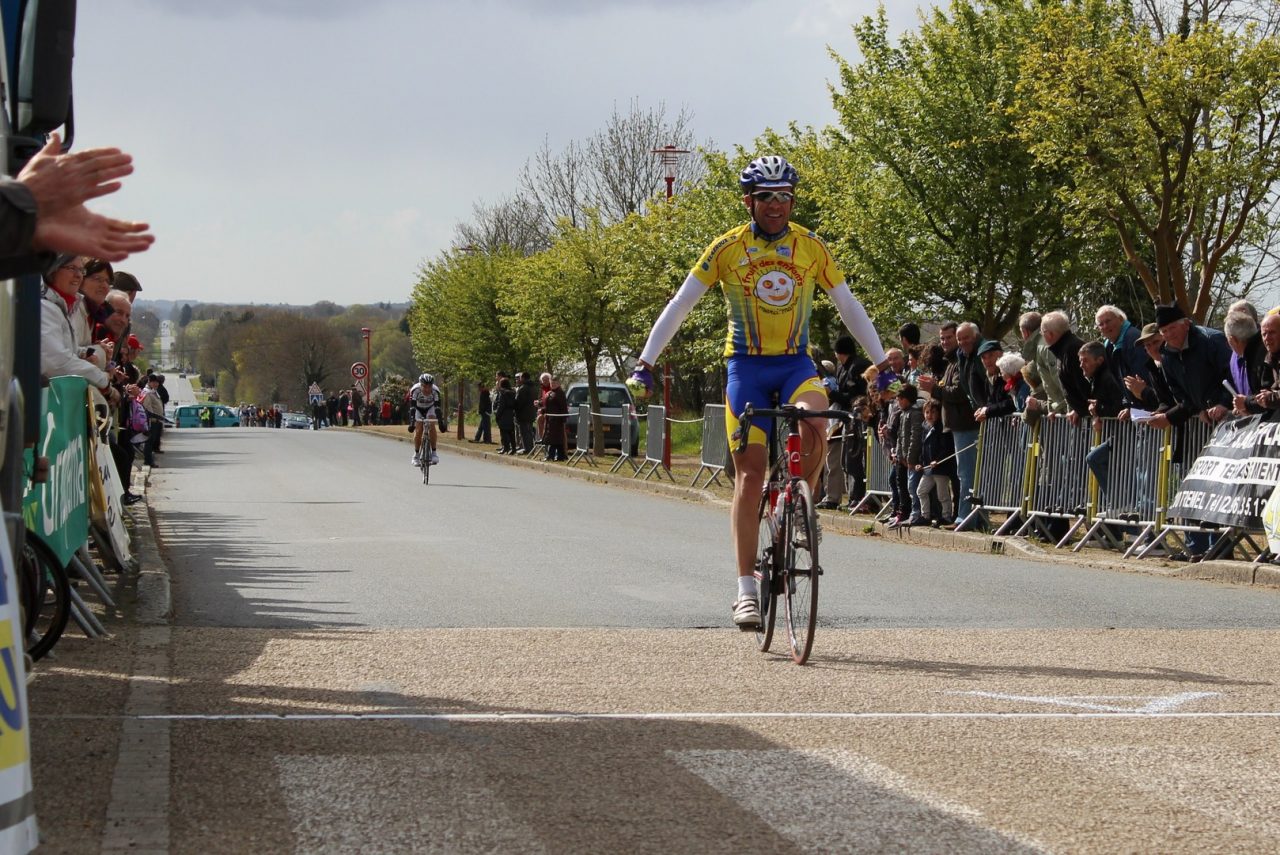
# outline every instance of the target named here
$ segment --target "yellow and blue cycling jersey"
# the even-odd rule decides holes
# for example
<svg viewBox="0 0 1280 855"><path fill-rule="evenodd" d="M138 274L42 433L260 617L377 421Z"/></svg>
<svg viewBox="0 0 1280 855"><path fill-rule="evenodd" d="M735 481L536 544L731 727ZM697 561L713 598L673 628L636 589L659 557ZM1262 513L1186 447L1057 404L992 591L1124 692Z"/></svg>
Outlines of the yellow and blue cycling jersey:
<svg viewBox="0 0 1280 855"><path fill-rule="evenodd" d="M791 223L783 237L774 242L758 237L751 222L723 234L703 254L689 274L709 288L720 282L728 308L728 329L724 356L807 354L809 324L816 287L828 291L845 280L825 245L810 229Z"/></svg>

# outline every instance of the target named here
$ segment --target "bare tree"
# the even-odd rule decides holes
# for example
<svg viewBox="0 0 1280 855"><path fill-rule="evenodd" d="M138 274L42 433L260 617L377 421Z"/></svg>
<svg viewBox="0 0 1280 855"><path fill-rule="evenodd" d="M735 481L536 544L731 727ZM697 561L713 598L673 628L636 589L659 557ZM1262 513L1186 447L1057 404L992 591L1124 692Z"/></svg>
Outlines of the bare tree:
<svg viewBox="0 0 1280 855"><path fill-rule="evenodd" d="M456 230L456 242L459 247L469 247L484 253L492 253L510 249L527 256L547 248L551 243L541 211L537 204L524 195L516 195L490 206L477 202L473 207L473 222L460 224Z"/></svg>
<svg viewBox="0 0 1280 855"><path fill-rule="evenodd" d="M541 211L543 223L549 234L562 219L578 229L584 226L588 209L598 211L605 222L616 222L631 213L642 211L647 203L664 190L664 167L653 149L669 145L692 150L695 144L691 128L692 116L686 109L669 121L664 104L645 111L635 100L624 115L616 107L606 126L582 143L571 142L560 154L553 153L547 140L526 165L521 178L523 195ZM701 180L705 171L702 157L684 157L677 165L676 187L691 186Z"/></svg>
<svg viewBox="0 0 1280 855"><path fill-rule="evenodd" d="M1280 33L1280 5L1273 0L1133 0L1134 13L1138 22L1152 27L1163 40L1173 33L1185 33L1193 25L1213 22L1229 30L1237 30L1253 24L1259 27L1259 34L1264 37Z"/></svg>
<svg viewBox="0 0 1280 855"><path fill-rule="evenodd" d="M607 125L587 140L586 147L588 170L588 201L610 222L621 220L631 213L640 212L655 195L664 190L665 168L653 150L668 145L681 149L693 149L692 114L684 108L668 122L664 103L646 111L637 100L633 100L625 114L619 112L616 104ZM676 186L687 186L701 176L702 158L679 158L676 171Z"/></svg>
<svg viewBox="0 0 1280 855"><path fill-rule="evenodd" d="M549 140L544 139L543 145L526 164L521 179L523 194L539 211L543 229L550 235L562 219L567 219L575 228L583 226L588 193L586 153L581 145L571 141L560 154L551 152Z"/></svg>

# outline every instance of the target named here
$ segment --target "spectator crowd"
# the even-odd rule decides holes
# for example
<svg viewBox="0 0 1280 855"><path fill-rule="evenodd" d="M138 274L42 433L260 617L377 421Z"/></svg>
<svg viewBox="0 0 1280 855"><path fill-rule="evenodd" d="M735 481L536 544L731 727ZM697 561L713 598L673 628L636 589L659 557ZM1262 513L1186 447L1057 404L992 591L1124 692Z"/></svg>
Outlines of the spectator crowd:
<svg viewBox="0 0 1280 855"><path fill-rule="evenodd" d="M890 466L891 526L973 524L972 505L979 427L988 419L1013 416L1030 422L1046 418L1066 418L1073 426L1110 417L1175 430L1195 420L1212 425L1228 418L1280 410L1280 314L1276 308L1263 316L1246 300L1231 304L1220 329L1193 323L1179 306L1156 306L1153 321L1138 328L1118 306L1103 305L1094 312L1092 331L1084 332L1062 311L1024 313L1018 320L1018 341L1010 345L983 337L975 323L947 321L937 325L936 339L922 343L920 326L910 322L898 329L899 346L887 350L887 364L881 371L856 355L853 339L843 336L834 345L836 361L819 361L833 405L853 414L850 423L833 425L828 444L825 489L819 508L838 508L847 493L850 507L857 508L867 488L866 436L869 431ZM1200 537L1187 536L1191 557L1204 550ZM1089 460L1095 475L1104 471L1105 461Z"/></svg>

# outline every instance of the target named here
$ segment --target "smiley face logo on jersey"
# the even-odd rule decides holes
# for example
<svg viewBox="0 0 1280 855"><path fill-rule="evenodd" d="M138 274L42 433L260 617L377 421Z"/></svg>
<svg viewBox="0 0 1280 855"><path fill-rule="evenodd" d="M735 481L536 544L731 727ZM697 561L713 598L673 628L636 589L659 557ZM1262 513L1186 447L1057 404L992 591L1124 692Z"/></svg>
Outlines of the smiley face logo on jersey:
<svg viewBox="0 0 1280 855"><path fill-rule="evenodd" d="M779 270L768 270L757 279L755 290L756 297L771 306L780 308L788 305L792 300L795 290L795 280L789 273Z"/></svg>

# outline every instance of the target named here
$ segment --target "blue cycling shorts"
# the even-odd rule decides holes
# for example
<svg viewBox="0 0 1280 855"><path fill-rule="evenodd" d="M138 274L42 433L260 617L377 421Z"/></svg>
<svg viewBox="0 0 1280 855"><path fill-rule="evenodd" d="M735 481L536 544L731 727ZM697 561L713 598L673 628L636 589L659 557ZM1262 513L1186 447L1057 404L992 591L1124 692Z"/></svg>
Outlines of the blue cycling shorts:
<svg viewBox="0 0 1280 855"><path fill-rule="evenodd" d="M769 408L773 406L773 396L776 392L780 403L794 403L803 392L817 392L826 397L826 390L818 377L814 363L808 354L781 355L733 355L727 359L728 379L726 390L726 427L731 451L736 450L740 431L738 419L748 404L758 408ZM753 418L748 443L765 446L773 428L773 419L765 417Z"/></svg>

